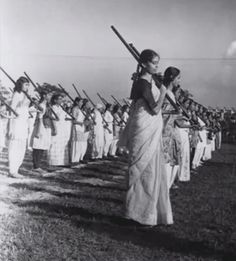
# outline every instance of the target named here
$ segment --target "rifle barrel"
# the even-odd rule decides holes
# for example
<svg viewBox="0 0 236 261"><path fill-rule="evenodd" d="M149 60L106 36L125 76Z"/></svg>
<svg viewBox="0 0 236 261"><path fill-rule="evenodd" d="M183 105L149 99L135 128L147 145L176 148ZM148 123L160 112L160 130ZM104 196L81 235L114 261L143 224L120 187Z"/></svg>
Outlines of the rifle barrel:
<svg viewBox="0 0 236 261"><path fill-rule="evenodd" d="M62 85L58 83L58 85L61 89L68 97L73 103L74 101L74 100L69 94L62 86Z"/></svg>
<svg viewBox="0 0 236 261"><path fill-rule="evenodd" d="M139 53L135 47L134 48L133 44L128 44L117 30L112 24L111 28L117 36L126 47L136 60L143 69L143 65L141 64L140 63L139 58L139 54L138 56ZM170 98L168 94L166 94L166 97L167 99L174 108L178 111L179 109L174 101Z"/></svg>
<svg viewBox="0 0 236 261"><path fill-rule="evenodd" d="M97 94L98 96L104 105L106 106L107 104L106 100L98 93Z"/></svg>
<svg viewBox="0 0 236 261"><path fill-rule="evenodd" d="M112 95L111 96L116 103L121 107L122 107L122 106L116 98Z"/></svg>
<svg viewBox="0 0 236 261"><path fill-rule="evenodd" d="M25 75L30 82L34 87L37 91L37 86L36 85L30 77L25 71L24 73Z"/></svg>
<svg viewBox="0 0 236 261"><path fill-rule="evenodd" d="M12 81L15 86L16 82L12 79L14 78L10 78L12 77L0 66L0 70Z"/></svg>
<svg viewBox="0 0 236 261"><path fill-rule="evenodd" d="M12 112L13 112L13 113L17 118L18 114L19 113L15 113L17 112L9 105L8 104L4 99L4 98L0 93L0 99L1 101L7 108L8 109Z"/></svg>
<svg viewBox="0 0 236 261"><path fill-rule="evenodd" d="M72 84L72 85L76 92L79 98L83 98L82 97L78 91L78 90L75 85L76 84Z"/></svg>

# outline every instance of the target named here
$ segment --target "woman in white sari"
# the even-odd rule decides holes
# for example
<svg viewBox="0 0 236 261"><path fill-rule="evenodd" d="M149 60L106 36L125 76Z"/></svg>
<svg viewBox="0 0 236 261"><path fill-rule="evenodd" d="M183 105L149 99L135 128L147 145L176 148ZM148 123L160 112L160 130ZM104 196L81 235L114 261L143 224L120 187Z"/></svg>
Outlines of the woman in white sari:
<svg viewBox="0 0 236 261"><path fill-rule="evenodd" d="M128 183L128 189L126 197L126 218L136 221L144 225L173 224L172 211L169 197L169 193L162 149L162 129L163 123L161 109L166 92L166 88L162 85L160 87L160 92L155 85L152 76L157 73L158 64L160 59L158 54L151 50L144 50L140 56L140 63L144 66L138 80L134 84L132 88L131 95L132 103L129 120L122 134L120 145L128 148L130 153L129 156Z"/></svg>
<svg viewBox="0 0 236 261"><path fill-rule="evenodd" d="M178 129L179 134L180 138L180 154L181 152L180 159L180 164L178 173L178 177L179 181L183 182L190 181L190 144L189 135L190 123L189 118L187 118L181 115L180 117L175 120L175 124ZM181 90L178 85L174 89L173 87L173 92L175 95L176 100L180 101L179 100L181 94Z"/></svg>
<svg viewBox="0 0 236 261"><path fill-rule="evenodd" d="M28 122L29 106L30 102L24 92L27 92L29 85L28 79L24 77L20 77L17 81L15 86L11 104L12 109L15 110L18 115L17 117L10 120L9 131L8 135L9 139L8 157L9 161L9 176L18 178L17 177L21 178L22 176L17 173L23 161L25 154L27 142L28 132Z"/></svg>

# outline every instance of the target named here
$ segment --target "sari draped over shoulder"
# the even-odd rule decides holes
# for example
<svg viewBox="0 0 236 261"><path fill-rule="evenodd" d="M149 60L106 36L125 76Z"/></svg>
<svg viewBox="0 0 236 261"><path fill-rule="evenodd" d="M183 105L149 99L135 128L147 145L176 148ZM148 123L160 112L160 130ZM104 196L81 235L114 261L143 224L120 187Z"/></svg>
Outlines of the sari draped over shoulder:
<svg viewBox="0 0 236 261"><path fill-rule="evenodd" d="M175 127L175 124L176 116L172 114L165 114L163 117L164 126L163 127L163 145L165 162L170 164L171 166L178 165L180 164L181 160L181 147L180 134L178 128ZM173 108L171 104L166 100L166 102L163 109L167 112L169 111L173 111ZM175 101L175 99L174 94L170 91L168 90L167 92L170 98L174 101Z"/></svg>
<svg viewBox="0 0 236 261"><path fill-rule="evenodd" d="M126 146L130 153L127 185L128 189L126 197L126 217L134 220L142 224L148 225L167 224L173 224L172 212L167 183L167 179L165 171L163 154L162 149L162 131L163 123L161 111L157 114L152 114L146 100L142 98L132 104L130 112L130 116L121 138L121 144ZM157 101L160 94L156 86L152 85L151 89L154 99Z"/></svg>

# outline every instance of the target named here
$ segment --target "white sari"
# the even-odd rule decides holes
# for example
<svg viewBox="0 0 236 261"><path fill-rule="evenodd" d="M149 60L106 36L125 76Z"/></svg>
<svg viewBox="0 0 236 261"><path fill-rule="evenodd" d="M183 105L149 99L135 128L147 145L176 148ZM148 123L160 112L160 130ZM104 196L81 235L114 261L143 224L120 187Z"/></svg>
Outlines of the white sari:
<svg viewBox="0 0 236 261"><path fill-rule="evenodd" d="M121 144L126 146L130 152L128 175L128 189L126 197L126 217L137 221L142 224L148 225L167 224L172 224L173 220L167 178L166 174L162 149L162 131L163 123L161 111L156 115L151 114L147 104L143 99L139 99L132 106L129 119L121 138ZM156 86L152 86L152 91L154 99L157 100L159 96L159 91Z"/></svg>

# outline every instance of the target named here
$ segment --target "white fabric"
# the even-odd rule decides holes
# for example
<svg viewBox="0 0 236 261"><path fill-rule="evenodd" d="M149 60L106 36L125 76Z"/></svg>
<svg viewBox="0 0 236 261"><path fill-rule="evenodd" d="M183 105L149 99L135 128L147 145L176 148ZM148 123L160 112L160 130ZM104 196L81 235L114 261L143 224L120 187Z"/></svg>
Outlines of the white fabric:
<svg viewBox="0 0 236 261"><path fill-rule="evenodd" d="M103 155L104 139L104 133L103 120L101 114L98 110L95 109L94 112L94 120L96 124L94 126L94 135L92 153L92 158L101 159Z"/></svg>
<svg viewBox="0 0 236 261"><path fill-rule="evenodd" d="M118 140L119 139L113 139L111 143L111 145L109 151L109 155L114 156L116 155Z"/></svg>
<svg viewBox="0 0 236 261"><path fill-rule="evenodd" d="M212 151L215 151L216 148L215 143L215 138L214 134L211 141L211 145Z"/></svg>
<svg viewBox="0 0 236 261"><path fill-rule="evenodd" d="M10 119L9 132L9 148L8 152L9 166L9 171L12 175L13 174L17 173L23 161L25 153L26 148L26 144L28 133L28 113L29 101L27 97L22 93L14 92L12 99L11 107L15 110L18 115L18 117L16 118Z"/></svg>
<svg viewBox="0 0 236 261"><path fill-rule="evenodd" d="M149 113L149 109L146 103L143 99L140 99L133 104L130 112L130 118L122 135L120 143L127 147L130 152L129 158L128 181L128 189L126 197L126 217L137 221L140 223L150 225L155 225L160 223L165 224L169 224L173 223L172 211L169 196L169 192L167 178L165 170L161 138L163 123L161 112L156 115L152 115ZM154 85L152 90L155 100L157 100L159 95L159 90Z"/></svg>
<svg viewBox="0 0 236 261"><path fill-rule="evenodd" d="M50 149L49 150L48 155L48 159L49 165L55 166L62 165L68 165L69 163L68 139L68 134L66 129L65 131L65 119L67 114L63 111L61 107L57 105L53 105L52 107L59 119L59 121L54 121L55 126L58 133L54 136L52 136Z"/></svg>
<svg viewBox="0 0 236 261"><path fill-rule="evenodd" d="M189 134L189 130L184 128L179 128L179 131L181 143L181 155L180 166L178 174L178 177L180 181L189 181L190 179L190 149Z"/></svg>
<svg viewBox="0 0 236 261"><path fill-rule="evenodd" d="M200 161L204 152L205 145L203 144L204 143L199 141L196 147L193 160L192 163L192 168L194 169L199 166Z"/></svg>
<svg viewBox="0 0 236 261"><path fill-rule="evenodd" d="M74 107L72 112L73 116L75 119L79 124L73 124L72 130L71 149L71 162L77 162L82 161L87 149L87 143L88 135L85 131L84 121L85 117L82 112L78 106L77 106L75 107Z"/></svg>
<svg viewBox="0 0 236 261"><path fill-rule="evenodd" d="M36 118L37 112L35 110L33 111L30 110L30 115L28 119L28 134L27 145L28 149L32 149L32 144L31 139L32 141L32 135L34 130L34 126Z"/></svg>
<svg viewBox="0 0 236 261"><path fill-rule="evenodd" d="M43 102L39 104L42 109L43 109L42 112L38 112L37 119L35 123L34 128L32 135L32 144L30 145L33 149L48 150L49 150L51 143L51 128L45 128L44 124L43 123L43 117L46 112L46 102ZM38 137L36 137L36 133L38 133L38 135ZM41 130L38 132L38 127Z"/></svg>
<svg viewBox="0 0 236 261"><path fill-rule="evenodd" d="M0 148L6 147L5 146L5 137L6 133L5 132L4 120L0 115Z"/></svg>
<svg viewBox="0 0 236 261"><path fill-rule="evenodd" d="M107 128L104 128L104 143L103 156L107 156L108 152L111 148L112 143L113 139L113 117L111 113L109 112L111 111L106 111L104 115L104 118L108 125L108 127L111 131L110 133Z"/></svg>
<svg viewBox="0 0 236 261"><path fill-rule="evenodd" d="M174 182L177 175L179 169L179 165L170 165L170 163L166 163L165 165L166 171L167 180L168 184L168 188L169 190L172 186Z"/></svg>

